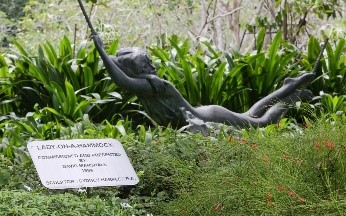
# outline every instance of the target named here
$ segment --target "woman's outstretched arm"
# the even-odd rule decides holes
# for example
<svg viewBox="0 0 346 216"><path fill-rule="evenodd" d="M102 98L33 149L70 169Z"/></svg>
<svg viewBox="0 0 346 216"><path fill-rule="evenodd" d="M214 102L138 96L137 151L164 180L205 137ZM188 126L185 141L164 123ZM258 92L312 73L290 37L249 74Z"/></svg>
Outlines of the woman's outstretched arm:
<svg viewBox="0 0 346 216"><path fill-rule="evenodd" d="M103 62L103 63L108 71L110 76L115 83L122 88L131 91L135 93L141 93L145 92L147 94L153 94L154 92L151 85L150 84L146 79L140 79L132 78L126 75L111 59L104 50L103 43L98 35L99 34L92 34L90 37L94 42L96 48Z"/></svg>

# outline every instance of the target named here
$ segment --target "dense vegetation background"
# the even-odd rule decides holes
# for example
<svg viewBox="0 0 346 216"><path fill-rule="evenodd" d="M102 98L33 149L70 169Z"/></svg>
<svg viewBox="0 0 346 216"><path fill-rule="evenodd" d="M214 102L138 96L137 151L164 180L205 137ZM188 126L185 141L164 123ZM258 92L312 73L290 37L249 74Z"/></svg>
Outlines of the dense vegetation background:
<svg viewBox="0 0 346 216"><path fill-rule="evenodd" d="M284 78L312 71L323 44L329 38L316 71L316 78L308 87L315 97L307 103L296 103L282 121L264 128L240 130L223 126L209 128L209 135L192 134L158 126L144 112L135 95L121 89L111 81L93 45L88 39L90 33L76 1L48 0L0 0L0 182L0 214L5 215L126 215L130 214L185 215L257 215L261 214L306 215L341 215L346 211L345 158L346 86L345 1L337 0L326 1L310 0L297 1L279 0L252 1L244 0L116 0L91 0L84 3L97 30L104 41L109 54L114 55L120 47L139 46L148 50L158 71L159 76L170 81L192 105L218 104L237 112L244 112L253 104L282 85ZM135 188L97 188L87 192L83 190L49 191L41 186L26 148L27 143L32 140L91 138L107 138L118 138L125 147L141 180Z"/></svg>
<svg viewBox="0 0 346 216"><path fill-rule="evenodd" d="M254 48L256 35L262 27L266 27L266 45L270 42L277 31L282 30L284 39L290 41L302 49L306 44L306 40L309 35L319 35L321 29L329 26L338 29L343 29L345 24L342 18L344 11L344 1L340 0L325 1L309 0L300 1L274 0L257 1L241 0L219 0L215 1L201 0L176 0L172 1L160 0L133 0L129 1L121 0L114 1L108 0L99 0L86 5L93 21L98 30L106 41L112 41L115 37L120 38L121 46L147 46L153 44L163 43L165 38L174 34L195 42L207 40L221 50L227 50L233 48L250 51ZM0 17L2 29L0 33L17 35L25 47L35 49L40 42L58 40L65 35L72 40L76 34L76 45L88 38L89 34L80 10L75 1L48 0L1 0L0 5L2 13ZM13 30L6 29L13 26Z"/></svg>

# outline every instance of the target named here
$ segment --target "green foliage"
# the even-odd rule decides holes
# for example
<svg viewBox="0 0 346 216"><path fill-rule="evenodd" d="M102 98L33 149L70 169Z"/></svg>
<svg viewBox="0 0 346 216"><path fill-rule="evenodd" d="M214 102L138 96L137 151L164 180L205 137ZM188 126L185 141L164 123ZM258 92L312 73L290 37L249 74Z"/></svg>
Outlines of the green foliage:
<svg viewBox="0 0 346 216"><path fill-rule="evenodd" d="M193 176L191 189L182 188L179 198L172 201L155 207L155 213L165 215L229 215L231 211L233 215L323 215L342 215L346 210L346 204L344 200L346 181L344 173L346 160L344 124L337 124L333 126L319 123L308 129L303 130L304 135L293 134L284 132L265 134L259 131L248 132L248 139L237 140L234 136L219 141L205 152L203 164L200 168L201 172Z"/></svg>
<svg viewBox="0 0 346 216"><path fill-rule="evenodd" d="M275 30L282 31L284 40L288 41L299 46L304 43L306 36L313 35L309 32L317 31L320 20L325 19L329 20L330 18L334 19L338 17L343 17L343 1L341 0L324 1L318 0L295 0L291 1L281 0L275 0L275 3L264 3L261 5L266 5L270 11L275 11L275 14L271 12L271 20L270 16L261 14L255 15L256 22L251 21L246 24L247 29L252 33L257 27L265 28L269 31Z"/></svg>
<svg viewBox="0 0 346 216"><path fill-rule="evenodd" d="M346 39L339 39L334 45L330 43L327 44L326 49L324 60L321 61L316 73L318 79L312 84L311 90L316 94L322 91L329 93L337 93L341 95L346 95L346 57L344 53L346 46L345 47ZM317 57L320 52L321 48L318 41L314 36L309 39L308 46L307 55L303 61L304 66L309 70L311 70Z"/></svg>
<svg viewBox="0 0 346 216"><path fill-rule="evenodd" d="M0 169L0 187L4 187L3 186L8 184L10 179L10 174L6 171L8 170L2 169Z"/></svg>
<svg viewBox="0 0 346 216"><path fill-rule="evenodd" d="M30 112L46 112L45 121L63 121L67 124L82 120L86 113L92 121L101 122L106 119L113 123L118 121L119 117L128 118L140 124L150 124L137 103L137 98L132 94L124 92L113 83L99 64L99 58L95 49L89 49L81 45L75 52L68 38L64 37L60 42L58 51L48 42L44 43L39 47L37 56L32 56L19 43L14 42L20 54L0 56L0 95L2 99L0 106L2 114L13 112L23 116ZM220 52L209 43L204 41L192 54L192 48L189 40L182 40L176 36L169 37L169 42L161 47L154 46L150 49L158 69L159 76L169 80L193 106L217 104L236 112L243 112L248 110L255 102L269 94L282 85L283 78L296 76L301 70L311 71L321 48L316 38L311 37L308 44L307 54L300 54L291 46L282 40L282 34L278 33L267 50L263 50L264 30L258 36L257 52L241 54L235 51L230 54ZM345 95L345 68L346 61L343 53L345 46L345 40L341 39L335 45L327 44L325 60L322 60L316 72L317 78L309 87L316 96L322 90L327 93ZM116 39L109 47L109 53L114 54L119 46Z"/></svg>
<svg viewBox="0 0 346 216"><path fill-rule="evenodd" d="M24 7L28 0L0 0L0 11L4 11L9 19L18 19L22 16L24 15L23 10Z"/></svg>
<svg viewBox="0 0 346 216"><path fill-rule="evenodd" d="M0 55L0 96L2 100L1 99L0 106L0 113L8 113L12 111L11 103L14 101L13 96L14 96L13 89L10 88L10 79L9 81L10 75L10 69L6 61L6 59L4 55Z"/></svg>
<svg viewBox="0 0 346 216"><path fill-rule="evenodd" d="M345 87L346 60L345 55L345 38L328 44L324 56L317 71L317 78L309 88L317 95L312 104L300 104L300 111L308 107L311 114L302 118L307 129L303 130L294 119L284 118L277 124L262 129L241 131L242 138L221 130L210 131L211 136L205 137L199 134L180 133L169 128L147 129L148 122L134 95L121 90L112 82L101 65L96 50L82 45L78 47L65 36L59 44L41 43L36 54L29 52L23 43L12 41L19 53L0 54L0 213L6 215L58 215L60 211L65 215L143 215L153 211L158 214L177 215L247 214L251 215L314 214L340 214L346 210L345 195L345 124L346 120ZM256 39L254 52L242 54L234 50L230 53L221 52L206 40L194 46L189 39L182 40L177 36L170 37L167 43L160 41L161 45L150 47L160 76L170 81L192 105L218 104L237 112L245 111L258 100L280 87L284 78L296 76L300 72L311 71L321 49L318 39L314 37L309 38L307 53L300 53L284 39L289 39L294 42L305 24L287 33L283 25L291 13L291 20L311 12L330 17L336 17L338 1L325 2L319 1L284 1L276 1L280 7L274 24L269 26L281 29L267 48L266 41L267 20L256 20L263 23ZM27 143L32 140L76 139L79 138L116 138L122 142L140 179L140 183L134 187L108 188L94 188L88 195L71 190L60 192L47 190L41 185L26 148ZM64 22L64 16L53 14L65 1L56 0L52 7L47 9L48 1L31 1L24 11L29 15L20 23L26 28L36 32L27 35L35 39L48 35L45 22L50 22L50 29L64 29L71 33L71 23ZM116 4L129 5L139 11L147 7L143 14L158 18L166 15L157 10L153 2L133 1L108 1L86 0L96 5ZM185 5L192 24L198 1L172 1L164 11L175 13L178 6ZM110 32L112 37L122 31L129 41L145 41L146 31L139 31L137 25L127 25L129 33L135 29L136 34L127 36L122 29ZM109 54L115 54L118 48L118 39L106 44ZM105 35L111 28L100 19L98 29ZM120 196L134 208L120 208ZM120 8L114 22L123 24ZM30 188L31 192L23 192L24 188ZM125 9L127 18L132 18ZM173 22L166 22L175 27ZM61 28L63 22L68 24ZM98 10L105 14L105 10Z"/></svg>
<svg viewBox="0 0 346 216"><path fill-rule="evenodd" d="M318 101L312 105L318 109L314 112L319 116L324 115L331 115L332 118L335 114L340 115L346 113L346 105L345 96L338 96L336 95L332 96L331 94L327 94L322 91L321 91L319 96L314 97L314 101Z"/></svg>
<svg viewBox="0 0 346 216"><path fill-rule="evenodd" d="M175 130L158 127L153 130L146 130L140 125L137 130L131 130L130 122L119 122L112 126L107 120L96 126L87 119L67 127L57 122L46 124L39 123L39 112L24 119L8 116L1 126L2 140L0 158L0 196L2 213L6 215L14 214L35 214L36 209L55 214L66 208L65 215L69 213L78 215L77 210L82 215L98 211L102 212L106 215L125 215L132 214L139 215L151 213L162 215L175 215L216 214L227 215L231 212L235 214L297 214L301 213L330 214L344 211L346 207L342 199L345 189L346 154L344 142L345 136L344 132L346 119L331 124L324 119L304 130L297 130L292 127L293 122L285 118L277 125L270 125L271 129L242 131L242 139L223 130L212 129L216 137L204 137L200 134L180 133ZM26 143L33 139L106 138L116 138L123 144L140 179L139 185L132 187L108 188L92 188L88 195L71 190L62 192L45 189L40 183L34 167L25 150ZM8 156L3 147L6 140L14 143L11 150L14 154L14 159ZM120 208L120 197L133 208ZM30 195L32 200L28 203L22 203ZM88 202L94 203L85 207Z"/></svg>
<svg viewBox="0 0 346 216"><path fill-rule="evenodd" d="M262 98L269 94L282 85L284 78L289 77L293 77L298 74L298 70L293 59L297 57L298 53L282 41L282 34L278 33L273 40L270 46L266 52L261 52L262 47L260 45L258 48L257 54L254 55L250 54L246 54L242 56L239 56L233 69L230 73L236 74L238 82L237 85L242 85L248 91L242 91L240 95L233 102L237 105L236 110L246 111L253 104ZM259 35L259 41L263 40L264 35ZM228 102L231 104L233 101Z"/></svg>
<svg viewBox="0 0 346 216"><path fill-rule="evenodd" d="M191 134L188 136L180 134L172 129L161 130L160 128L150 132L154 138L145 145L141 142L135 141L126 145L127 151L130 158L132 158L132 163L135 168L141 180L133 192L142 196L158 196L158 198L165 200L169 200L177 196L177 191L181 188L187 188L191 187L191 178L197 170L198 161L200 156L204 151L204 143L210 142L207 139L203 138L201 134Z"/></svg>
<svg viewBox="0 0 346 216"><path fill-rule="evenodd" d="M262 97L264 97L279 87L285 77L294 76L298 73L298 69L294 63L294 58L298 56L297 52L293 51L291 47L283 42L281 32L274 39L271 45L267 51L262 51L262 46L264 38L264 34L259 35L259 42L257 54L247 53L243 55L233 51L232 55L219 53L209 42L203 42L192 55L190 52L189 40L181 41L175 36L171 37L168 44L163 48L152 47L151 52L157 59L156 61L159 66L159 75L168 78L191 104L196 105L201 105L216 104L224 106L234 111L241 112L245 111Z"/></svg>
<svg viewBox="0 0 346 216"><path fill-rule="evenodd" d="M136 102L136 97L120 90L110 79L100 64L96 50L81 46L75 51L67 38L62 38L57 52L51 43L44 43L39 47L37 55L32 55L18 43L14 42L19 52L14 55L0 55L0 94L1 98L0 137L0 184L4 205L0 206L5 214L35 214L36 208L28 208L22 211L16 208L8 208L9 190L23 190L23 183L32 189L35 196L47 196L55 202L55 198L62 200L61 207L66 208L64 200L76 198L68 207L73 215L80 202L96 201L93 207L81 213L99 211L108 214L145 214L153 211L169 215L180 214L186 215L236 212L234 214L293 214L313 211L317 214L322 214L342 212L346 207L341 198L345 192L345 147L342 143L346 121L344 91L344 41L327 45L326 55L317 71L318 77L310 88L315 92L322 89L316 84L320 84L327 93L315 98L312 105L305 104L312 112L311 116L322 118L320 127L313 126L312 118L302 118L309 129L299 127L296 120L284 118L277 124L268 126L263 130L241 131L241 139L223 130L211 131L216 137L204 137L199 134L180 133L169 128L148 129L145 125L138 125L129 114L137 113L144 116ZM264 34L259 34L256 53L239 54L235 51L230 54L221 53L208 42L203 42L192 55L189 40L182 41L174 35L164 47L151 47L151 51L160 76L169 79L192 105L207 104L220 104L234 111L244 111L260 98L265 96L280 86L285 77L297 75L302 69L311 70L321 48L316 38L311 37L307 54L300 54L282 40L279 32L267 50L263 50ZM102 189L93 189L89 198L80 193L77 197L69 192L65 197L57 192L49 192L41 186L25 146L31 140L75 139L79 138L116 138L122 142L140 178L140 183L135 187L124 187L106 192ZM133 208L121 209L118 196L124 198ZM115 41L110 45L109 53L115 54L119 41ZM42 211L53 212L55 207L46 204ZM19 205L22 198L27 196L27 192L18 192ZM339 91L341 95L333 95L332 91ZM33 203L42 203L35 197ZM96 200L103 196L101 204Z"/></svg>
<svg viewBox="0 0 346 216"><path fill-rule="evenodd" d="M326 108L327 112L333 113L337 113L339 111L346 111L345 109L346 107L345 102L345 98L342 96L336 96L332 97L331 95L327 94L323 94L321 97L321 104Z"/></svg>
<svg viewBox="0 0 346 216"><path fill-rule="evenodd" d="M127 215L126 211L122 210L119 204L121 200L115 198L105 201L99 197L89 198L78 196L71 194L59 194L47 196L43 196L40 194L35 194L28 192L0 191L0 210L3 215L48 215L119 215ZM12 206L8 204L12 202Z"/></svg>
<svg viewBox="0 0 346 216"><path fill-rule="evenodd" d="M33 139L42 140L67 139L99 138L119 138L123 136L126 136L132 133L132 122L128 121L120 120L113 125L106 120L102 122L97 126L90 121L87 115L84 116L82 121L78 122L70 122L69 127L63 126L66 125L57 121L47 121L47 119L51 119L50 115L58 115L64 117L58 113L54 113L50 108L45 108L36 112L28 113L25 118L21 118L14 116L4 116L3 120L0 124L0 153L11 160L16 164L19 164L28 159L28 154L25 150L28 141Z"/></svg>
<svg viewBox="0 0 346 216"><path fill-rule="evenodd" d="M326 50L327 54L326 70L327 74L328 74L329 78L327 85L328 90L331 92L336 92L340 94L346 94L346 56L344 55L346 46L345 47L346 41L345 39L340 39L335 46L334 51L333 49L331 45L332 44L327 44Z"/></svg>
<svg viewBox="0 0 346 216"><path fill-rule="evenodd" d="M201 135L197 134L190 137L170 129L165 130L158 128L153 131L146 131L146 136L152 138L146 140L147 145L143 145L141 141L143 134L132 132L130 127L120 121L117 125L111 125L106 121L97 126L86 120L87 121L77 123L73 126L65 127L58 123L42 124L31 122L26 119L15 119L7 120L4 127L3 134L3 140L15 140L19 138L9 131L20 131L22 142L12 146L14 158L6 154L9 151L1 147L1 156L5 156L5 158L0 157L1 161L0 171L0 182L3 186L0 192L6 194L7 190L16 190L23 191L23 188L30 188L35 195L43 197L48 196L52 199L59 196L61 200L71 199L72 195L64 196L57 191L49 191L41 185L32 163L28 156L20 158L17 149L21 148L23 150L29 140L36 139L62 139L85 138L117 138L124 146L131 160L134 167L142 181L134 188L128 188L126 187L109 189L108 193L106 189L98 188L92 189L89 195L89 201L95 200L102 197L106 209L113 207L117 210L120 206L117 196L128 198L127 202L134 207L124 211L136 214L148 213L146 209L150 208L156 203L160 201L169 200L177 196L176 190L183 187L189 187L191 177L196 170L196 166L201 150L201 144L206 141ZM79 194L83 197L72 196L81 200L76 202L84 202L84 194ZM32 206L39 205L40 201L34 198ZM8 203L7 195L4 195L2 203ZM56 208L48 204L43 210ZM74 211L74 204L70 204L71 211ZM1 212L6 213L12 209L8 208ZM26 207L23 211L27 210L30 215L31 209ZM36 118L27 117L32 121ZM1 145L8 149L10 146ZM200 142L195 142L196 139L200 139ZM62 208L64 208L64 203L61 202ZM18 193L18 200L21 196Z"/></svg>
<svg viewBox="0 0 346 216"><path fill-rule="evenodd" d="M190 49L189 40L182 41L176 36L172 36L169 40L170 44L163 48L155 47L151 47L151 52L157 59L157 63L160 64L158 70L159 76L167 77L183 95L192 105L223 104L224 100L223 94L225 90L227 82L230 82L231 77L228 73L226 66L226 62L222 62L222 53L218 52L207 42L203 42L201 48L197 50L194 54L190 54ZM209 54L204 53L202 49L206 49ZM228 93L232 96L232 91Z"/></svg>
<svg viewBox="0 0 346 216"><path fill-rule="evenodd" d="M132 111L134 117L138 106L134 103L136 99L133 94L125 93L120 90L108 76L104 68L99 65L99 58L95 49L88 49L83 46L79 47L78 51L75 53L69 40L65 37L60 42L59 50L55 51L54 47L48 42L44 43L39 47L37 56L31 56L18 42L13 41L20 53L14 55L0 56L0 62L1 70L0 74L1 88L0 94L4 99L1 103L2 114L5 114L13 111L21 115L26 115L26 113L39 109L43 109L47 112L51 113L52 120L58 119L64 121L69 124L74 121L81 120L85 114L89 114L92 120L101 122L105 119L112 120L113 116L122 114ZM115 40L110 46L110 52L114 53L117 49L119 41Z"/></svg>

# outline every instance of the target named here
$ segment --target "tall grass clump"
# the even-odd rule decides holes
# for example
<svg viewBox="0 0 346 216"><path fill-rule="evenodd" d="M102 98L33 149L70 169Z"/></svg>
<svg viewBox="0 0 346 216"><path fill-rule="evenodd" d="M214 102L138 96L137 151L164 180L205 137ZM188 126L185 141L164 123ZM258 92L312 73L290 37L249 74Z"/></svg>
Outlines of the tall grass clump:
<svg viewBox="0 0 346 216"><path fill-rule="evenodd" d="M346 146L344 142L346 136L344 132L346 128L345 123L332 126L329 122L320 124L304 130L304 135L297 133L273 132L265 134L257 130L249 133L248 139L237 139L233 137L222 140L209 147L204 157L203 170L192 179L192 188L183 188L179 194L179 198L170 202L156 207L157 213L165 215L285 215L342 215L346 210L345 196L346 192Z"/></svg>

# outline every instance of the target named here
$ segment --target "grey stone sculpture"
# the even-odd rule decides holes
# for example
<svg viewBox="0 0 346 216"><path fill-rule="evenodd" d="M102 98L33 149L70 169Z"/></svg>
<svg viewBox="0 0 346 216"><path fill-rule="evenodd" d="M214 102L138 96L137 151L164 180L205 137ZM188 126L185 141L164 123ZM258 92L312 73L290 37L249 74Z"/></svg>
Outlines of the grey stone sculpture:
<svg viewBox="0 0 346 216"><path fill-rule="evenodd" d="M290 105L301 100L307 100L312 96L310 91L303 88L315 77L315 73L307 73L295 78L286 78L282 87L259 101L255 104L245 113L235 113L221 106L213 105L193 107L189 104L171 83L158 77L156 73L156 70L146 52L138 48L126 48L119 51L115 57L108 56L104 49L102 41L94 29L81 1L77 0L79 4L87 23L91 30L92 34L91 36L98 52L113 81L119 86L136 94L148 115L159 125L167 126L170 125L176 128L180 128L187 125L197 126L197 130L205 129L205 122L211 122L227 124L237 127L250 127L265 126L269 124L276 123L287 111ZM324 48L322 48L313 71L316 71L317 64L321 58ZM325 46L328 40L326 40Z"/></svg>
<svg viewBox="0 0 346 216"><path fill-rule="evenodd" d="M251 127L265 126L269 124L276 123L287 111L289 106L300 100L308 100L311 96L311 92L303 88L316 76L312 73L306 73L296 78L285 78L283 86L269 95L259 101L255 104L245 113L235 113L221 106L215 105L192 107L183 97L171 83L156 76L156 70L146 52L139 48L125 48L119 51L115 57L108 56L103 47L103 43L97 34L92 34L92 38L103 62L109 73L113 81L119 86L136 94L148 115L158 124L164 126L170 125L176 128L182 127L188 124L187 120L191 119L191 115L195 118L202 120L204 122L213 122L226 124L238 127Z"/></svg>

